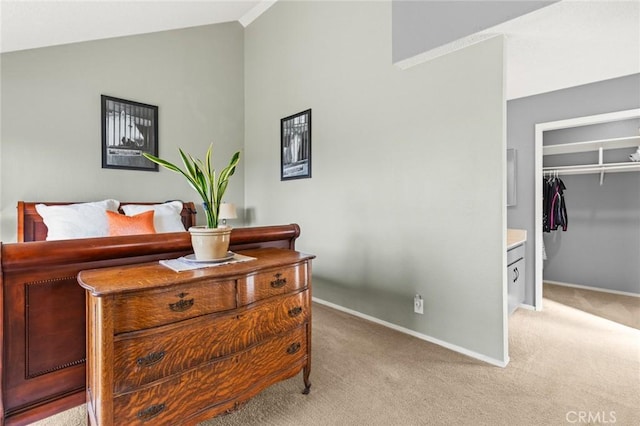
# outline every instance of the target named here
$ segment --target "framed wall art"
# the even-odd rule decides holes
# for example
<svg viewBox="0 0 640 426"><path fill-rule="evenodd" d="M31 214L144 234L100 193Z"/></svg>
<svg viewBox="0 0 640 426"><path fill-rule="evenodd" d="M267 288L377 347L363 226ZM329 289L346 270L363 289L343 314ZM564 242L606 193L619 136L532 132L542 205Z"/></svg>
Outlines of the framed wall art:
<svg viewBox="0 0 640 426"><path fill-rule="evenodd" d="M142 153L149 153L158 156L158 107L138 102L101 95L102 147L102 168L130 169L135 170L158 171L158 165L143 157Z"/></svg>
<svg viewBox="0 0 640 426"><path fill-rule="evenodd" d="M311 178L311 109L307 110L281 119L281 180L286 180L306 178Z"/></svg>

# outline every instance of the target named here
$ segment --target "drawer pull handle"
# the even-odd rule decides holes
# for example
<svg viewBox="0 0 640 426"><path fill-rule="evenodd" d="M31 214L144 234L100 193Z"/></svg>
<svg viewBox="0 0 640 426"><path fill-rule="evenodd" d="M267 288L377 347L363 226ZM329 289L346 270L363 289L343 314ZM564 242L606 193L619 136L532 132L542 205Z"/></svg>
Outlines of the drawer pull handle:
<svg viewBox="0 0 640 426"><path fill-rule="evenodd" d="M170 302L169 307L172 311L179 312L183 312L191 308L194 304L194 300L193 298L191 299L182 299L175 303L171 303Z"/></svg>
<svg viewBox="0 0 640 426"><path fill-rule="evenodd" d="M141 410L137 413L137 417L142 421L147 421L155 417L162 412L165 408L165 403L153 405Z"/></svg>
<svg viewBox="0 0 640 426"><path fill-rule="evenodd" d="M270 284L272 288L279 288L284 286L287 282L286 283L286 278L281 278L282 274L281 273L277 273L274 275L275 279L276 280L271 281Z"/></svg>
<svg viewBox="0 0 640 426"><path fill-rule="evenodd" d="M287 353L291 355L294 354L300 350L301 344L298 342L291 344L287 349Z"/></svg>
<svg viewBox="0 0 640 426"><path fill-rule="evenodd" d="M162 351L161 352L157 352L151 353L144 357L141 357L137 359L137 365L141 367L149 367L161 361L164 357L166 352Z"/></svg>
<svg viewBox="0 0 640 426"><path fill-rule="evenodd" d="M514 276L515 274L513 281L514 283L518 280L519 276L519 272L517 267L515 268L514 269Z"/></svg>
<svg viewBox="0 0 640 426"><path fill-rule="evenodd" d="M291 317L295 317L301 314L303 310L302 307L298 306L298 307L293 308L288 311L288 315Z"/></svg>

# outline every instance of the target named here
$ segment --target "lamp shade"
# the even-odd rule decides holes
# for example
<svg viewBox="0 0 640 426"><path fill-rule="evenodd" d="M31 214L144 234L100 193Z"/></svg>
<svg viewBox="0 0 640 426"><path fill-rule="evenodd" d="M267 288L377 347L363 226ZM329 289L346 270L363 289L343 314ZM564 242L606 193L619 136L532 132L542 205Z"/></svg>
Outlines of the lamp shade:
<svg viewBox="0 0 640 426"><path fill-rule="evenodd" d="M220 204L219 213L219 219L233 219L237 218L236 208L234 204L230 203L222 203Z"/></svg>

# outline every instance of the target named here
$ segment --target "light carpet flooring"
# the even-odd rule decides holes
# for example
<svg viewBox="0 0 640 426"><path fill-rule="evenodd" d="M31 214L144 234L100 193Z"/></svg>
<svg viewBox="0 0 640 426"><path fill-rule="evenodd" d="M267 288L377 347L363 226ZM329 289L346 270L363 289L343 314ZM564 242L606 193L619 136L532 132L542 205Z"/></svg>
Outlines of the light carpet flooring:
<svg viewBox="0 0 640 426"><path fill-rule="evenodd" d="M268 388L235 413L205 421L201 426L266 425L280 426L321 425L542 425L600 424L640 425L640 330L610 320L575 307L550 290L542 312L519 309L510 318L510 364L505 368L494 367L435 345L318 304L313 305L313 357L310 395L302 395L302 378L298 376ZM86 415L83 405L36 423L36 425L86 425ZM626 299L621 303L630 307L630 315L640 316L639 298L615 297ZM604 294L576 289L585 300L600 299ZM617 303L591 301L590 304L609 305L609 309L618 310Z"/></svg>
<svg viewBox="0 0 640 426"><path fill-rule="evenodd" d="M545 298L595 315L604 318L638 329L640 329L640 298L636 297L626 297L608 293L589 291L582 289L544 283L543 293Z"/></svg>

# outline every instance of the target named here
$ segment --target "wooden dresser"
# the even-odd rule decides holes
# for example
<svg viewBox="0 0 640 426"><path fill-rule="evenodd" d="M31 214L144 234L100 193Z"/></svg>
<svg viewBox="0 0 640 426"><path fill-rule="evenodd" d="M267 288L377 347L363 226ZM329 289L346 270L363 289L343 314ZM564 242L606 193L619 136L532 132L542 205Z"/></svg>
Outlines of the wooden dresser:
<svg viewBox="0 0 640 426"><path fill-rule="evenodd" d="M315 257L291 250L267 248L240 252L256 260L176 273L156 262L129 266L82 271L78 276L79 284L87 290L87 405L90 425L192 425L219 414L231 412L268 386L303 372L304 393L308 393L311 385L309 379L311 359L311 260Z"/></svg>

